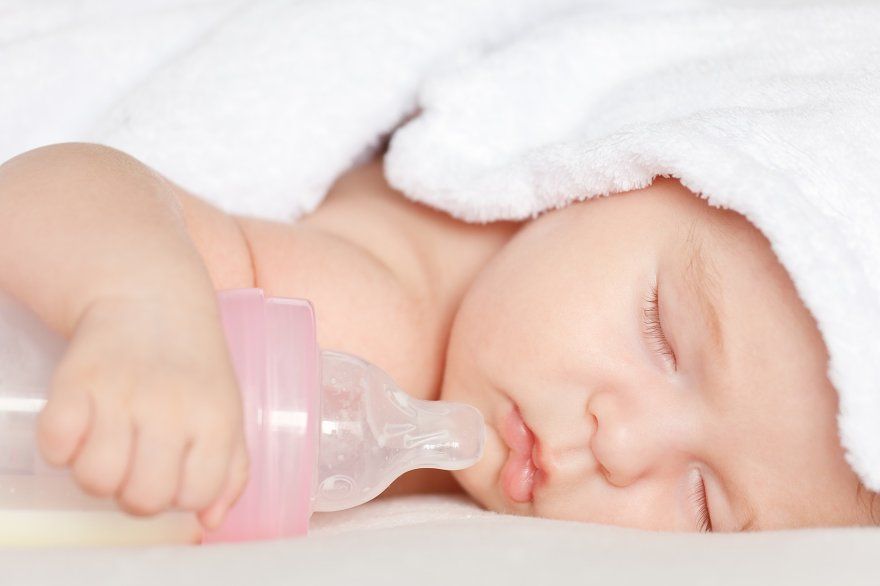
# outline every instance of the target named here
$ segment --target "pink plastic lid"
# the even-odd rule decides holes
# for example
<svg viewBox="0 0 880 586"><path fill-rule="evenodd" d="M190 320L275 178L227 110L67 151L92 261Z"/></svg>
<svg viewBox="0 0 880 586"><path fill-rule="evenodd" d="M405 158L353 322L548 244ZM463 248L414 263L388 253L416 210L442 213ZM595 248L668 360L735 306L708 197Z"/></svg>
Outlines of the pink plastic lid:
<svg viewBox="0 0 880 586"><path fill-rule="evenodd" d="M245 429L250 459L250 477L246 489L218 529L205 534L203 543L283 538L306 534L315 484L315 465L320 408L320 354L317 342L314 309L307 300L271 297L266 300L261 289L233 289L218 292L222 320L229 349L242 393Z"/></svg>

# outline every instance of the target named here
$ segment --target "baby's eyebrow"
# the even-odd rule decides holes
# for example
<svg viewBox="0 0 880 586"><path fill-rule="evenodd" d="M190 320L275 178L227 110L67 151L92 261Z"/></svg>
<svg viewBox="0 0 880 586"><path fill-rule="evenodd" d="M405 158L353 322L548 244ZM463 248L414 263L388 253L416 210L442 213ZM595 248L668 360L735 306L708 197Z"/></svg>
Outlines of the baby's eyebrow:
<svg viewBox="0 0 880 586"><path fill-rule="evenodd" d="M724 350L724 333L718 308L721 297L721 290L718 283L717 270L711 259L704 253L705 239L698 231L694 220L689 230L686 242L686 261L684 273L686 282L692 290L698 302L703 320L718 361L723 364L722 357Z"/></svg>

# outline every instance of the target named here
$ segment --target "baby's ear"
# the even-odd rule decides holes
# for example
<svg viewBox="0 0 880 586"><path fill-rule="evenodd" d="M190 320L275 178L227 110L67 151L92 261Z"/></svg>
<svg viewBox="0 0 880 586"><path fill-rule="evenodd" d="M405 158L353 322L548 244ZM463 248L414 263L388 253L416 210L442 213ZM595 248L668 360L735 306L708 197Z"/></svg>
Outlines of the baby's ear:
<svg viewBox="0 0 880 586"><path fill-rule="evenodd" d="M871 525L880 526L880 493L869 490L860 482L857 488L857 499L869 517Z"/></svg>

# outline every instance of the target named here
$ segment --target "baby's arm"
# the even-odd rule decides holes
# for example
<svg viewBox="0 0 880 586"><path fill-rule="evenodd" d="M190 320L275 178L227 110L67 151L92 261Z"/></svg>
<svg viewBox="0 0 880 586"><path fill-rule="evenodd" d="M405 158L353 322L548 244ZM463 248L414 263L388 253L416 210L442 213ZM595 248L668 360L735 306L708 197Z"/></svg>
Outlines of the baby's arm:
<svg viewBox="0 0 880 586"><path fill-rule="evenodd" d="M214 288L251 285L245 269L210 275L193 240L210 237L211 226L194 223L190 232L174 186L134 159L106 146L72 143L38 148L0 165L0 287L25 303L48 324L71 341L52 379L49 401L39 420L40 449L48 462L71 465L76 480L88 491L99 496L115 495L123 509L136 514L153 514L171 506L199 512L202 523L215 527L245 485L248 465L242 430L240 399L222 331ZM247 261L233 256L226 267Z"/></svg>

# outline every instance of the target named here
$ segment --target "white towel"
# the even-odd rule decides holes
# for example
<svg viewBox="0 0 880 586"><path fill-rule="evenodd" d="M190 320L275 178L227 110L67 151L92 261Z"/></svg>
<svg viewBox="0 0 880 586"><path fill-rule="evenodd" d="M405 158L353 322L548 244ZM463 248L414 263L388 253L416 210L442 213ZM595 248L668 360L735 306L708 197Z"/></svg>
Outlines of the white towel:
<svg viewBox="0 0 880 586"><path fill-rule="evenodd" d="M182 185L231 211L267 217L296 216L315 208L336 176L378 145L382 136L413 109L418 82L432 71L498 44L535 22L578 4L578 0L265 0L165 0L148 3L119 0L0 0L0 161L41 144L69 140L89 140L110 144L135 156Z"/></svg>
<svg viewBox="0 0 880 586"><path fill-rule="evenodd" d="M424 112L394 134L385 165L390 182L410 197L469 221L523 218L588 197L644 187L657 175L673 175L712 203L741 212L765 233L819 327L830 354L829 377L839 392L839 430L848 461L870 490L880 490L880 249L880 3L838 3L689 10L634 18L613 15L603 18L590 11L540 26L494 54L424 83L418 99Z"/></svg>
<svg viewBox="0 0 880 586"><path fill-rule="evenodd" d="M880 184L880 8L876 2L757 1L597 2L570 0L324 0L298 1L166 0L126 13L117 1L0 0L0 160L43 143L94 139L128 151L183 186L233 212L289 219L316 208L334 177L371 151L405 118L416 115L393 134L385 166L390 181L408 196L468 221L526 218L582 198L645 186L658 174L674 175L713 203L741 211L766 234L820 327L831 357L829 374L840 395L839 427L848 460L869 488L880 491L880 350L874 340L880 328L880 206L874 192Z"/></svg>

